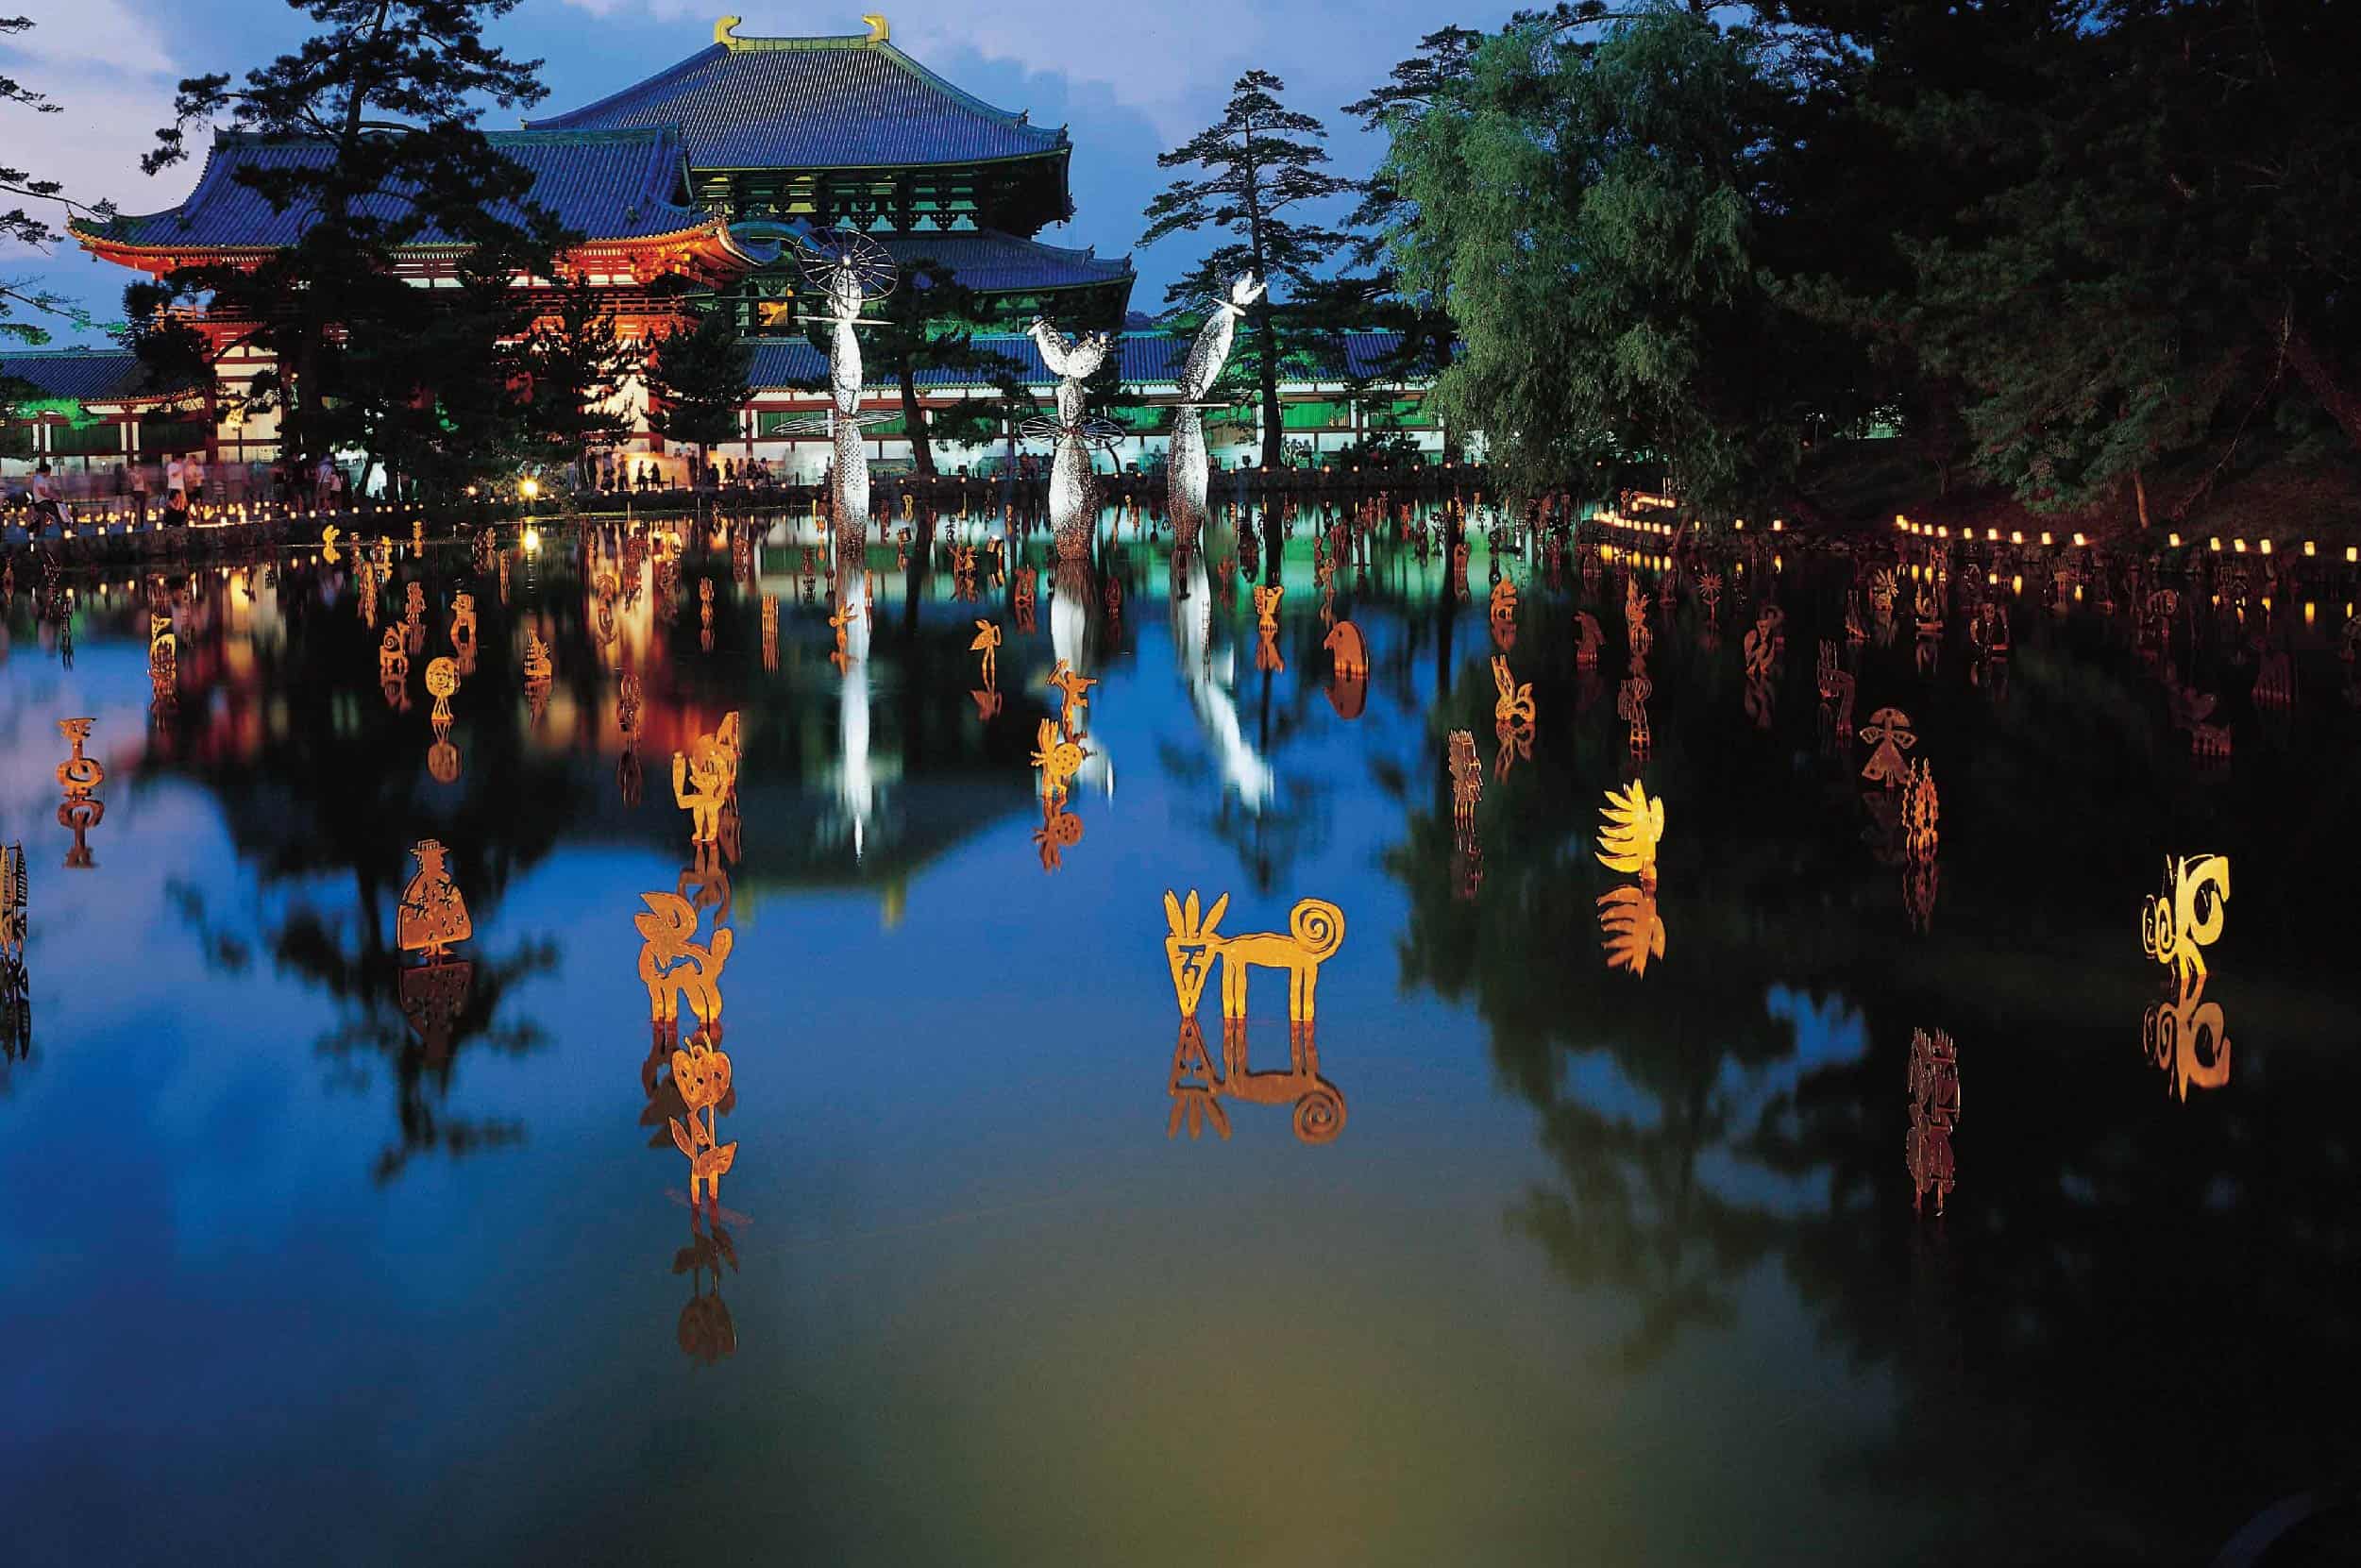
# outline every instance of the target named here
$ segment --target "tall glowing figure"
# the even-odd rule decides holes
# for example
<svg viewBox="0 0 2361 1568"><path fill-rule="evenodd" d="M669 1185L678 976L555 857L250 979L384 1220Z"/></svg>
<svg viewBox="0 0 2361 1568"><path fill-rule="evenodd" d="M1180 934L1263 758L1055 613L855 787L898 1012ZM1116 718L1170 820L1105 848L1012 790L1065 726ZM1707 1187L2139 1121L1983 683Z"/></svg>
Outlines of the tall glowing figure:
<svg viewBox="0 0 2361 1568"><path fill-rule="evenodd" d="M1209 466L1202 415L1207 407L1221 406L1205 401L1230 354L1237 320L1263 292L1263 286L1251 272L1235 278L1227 300L1215 301L1187 357L1179 381L1180 399L1171 438L1168 467L1170 510L1176 546L1184 549L1193 548L1206 513Z"/></svg>
<svg viewBox="0 0 2361 1568"><path fill-rule="evenodd" d="M1092 446L1117 433L1113 425L1087 416L1085 381L1101 368L1113 344L1107 333L1094 333L1071 341L1045 319L1037 317L1030 329L1047 369L1059 379L1056 394L1057 413L1054 423L1027 420L1024 434L1054 440L1054 452L1047 504L1060 558L1079 561L1088 555L1092 525Z"/></svg>

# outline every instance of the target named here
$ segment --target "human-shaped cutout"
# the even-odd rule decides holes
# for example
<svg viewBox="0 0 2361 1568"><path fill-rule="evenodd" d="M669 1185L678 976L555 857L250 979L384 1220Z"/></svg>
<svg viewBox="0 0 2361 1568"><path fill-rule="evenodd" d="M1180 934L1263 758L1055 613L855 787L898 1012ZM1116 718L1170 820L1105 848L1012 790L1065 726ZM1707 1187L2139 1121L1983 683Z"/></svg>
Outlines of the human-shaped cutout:
<svg viewBox="0 0 2361 1568"><path fill-rule="evenodd" d="M1068 736L1080 735L1082 728L1081 722L1088 706L1088 688L1097 683L1096 678L1084 677L1071 667L1066 660L1059 659L1045 683L1063 695L1059 725Z"/></svg>
<svg viewBox="0 0 2361 1568"><path fill-rule="evenodd" d="M1899 787L1906 780L1909 767L1904 754L1918 744L1908 716L1897 708L1882 707L1872 713L1868 724L1861 732L1861 740L1874 749L1860 776L1891 789Z"/></svg>
<svg viewBox="0 0 2361 1568"><path fill-rule="evenodd" d="M472 936L472 926L464 897L448 872L448 851L438 839L425 838L413 845L412 852L418 868L403 893L397 907L396 936L399 948L406 952L420 952L429 962L447 957L451 945Z"/></svg>

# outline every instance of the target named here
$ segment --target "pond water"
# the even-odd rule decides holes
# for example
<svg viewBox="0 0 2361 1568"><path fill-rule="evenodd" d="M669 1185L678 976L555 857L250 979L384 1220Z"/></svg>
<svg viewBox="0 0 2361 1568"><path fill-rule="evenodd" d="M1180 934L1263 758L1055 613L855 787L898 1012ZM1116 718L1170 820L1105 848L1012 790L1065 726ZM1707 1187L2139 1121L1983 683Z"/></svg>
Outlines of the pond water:
<svg viewBox="0 0 2361 1568"><path fill-rule="evenodd" d="M1184 569L1126 517L1087 578L1056 582L1037 535L1033 612L991 560L874 550L875 605L836 661L828 585L786 524L627 550L614 530L397 547L370 626L351 550L42 587L20 557L0 672L0 834L29 860L28 1001L1 1074L1 1483L16 1561L464 1562L2203 1562L2289 1499L2280 1560L2347 1560L2360 1438L2339 1384L2356 1351L2352 920L2361 794L2342 586L2170 569L1960 557L1915 636L1914 556L1725 538L1661 584L1661 542L1476 544L1467 581L1390 519L1347 543L1324 604L1319 517L1307 510L1257 580L1286 588L1266 639L1226 521ZM717 965L730 1093L701 1113L707 998L683 970L682 1058L655 1032L642 964ZM1663 812L1651 877L1601 863L1601 806L1635 779ZM705 848L674 796L673 752L717 758L736 715L735 781ZM1069 796L1045 811L1033 752L1064 742L1058 659L1090 679ZM103 812L60 801L61 719L87 716ZM1504 657L1533 715L1497 726L1493 566L1520 588ZM1646 750L1630 747L1626 572L1649 627ZM467 917L446 959L401 948L461 929L412 851L431 838ZM2162 964L2143 949L2143 908L2179 869L2184 897ZM389 693L379 644L415 582L423 616ZM1934 780L1935 799L1880 783L1869 729ZM1452 731L1470 731L1482 797L1455 823ZM1366 682L1333 675L1329 616L1366 640ZM690 1157L708 1133L734 1157L693 1208ZM1844 728L1820 697L1823 642L1851 687ZM1978 592L2008 609L2006 655L1972 627ZM151 601L171 617L165 696L151 672ZM438 744L429 666L462 665ZM1900 566L1890 627L1870 602L1883 560ZM447 630L461 590L479 619L465 658ZM976 621L1002 633L987 685ZM1175 981L1204 987L1192 1032Z"/></svg>

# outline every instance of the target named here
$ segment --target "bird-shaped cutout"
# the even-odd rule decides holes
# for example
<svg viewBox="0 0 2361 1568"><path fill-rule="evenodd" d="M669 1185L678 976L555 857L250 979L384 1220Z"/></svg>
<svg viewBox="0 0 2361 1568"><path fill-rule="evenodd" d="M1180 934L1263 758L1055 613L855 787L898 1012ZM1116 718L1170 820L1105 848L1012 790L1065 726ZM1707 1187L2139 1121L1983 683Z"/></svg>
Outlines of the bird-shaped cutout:
<svg viewBox="0 0 2361 1568"><path fill-rule="evenodd" d="M1644 886L1652 888L1655 883L1657 850L1664 826L1663 801L1647 798L1644 784L1636 780L1623 793L1611 789L1606 792L1607 804L1602 808L1603 826L1598 835L1600 862L1611 869L1638 876Z"/></svg>

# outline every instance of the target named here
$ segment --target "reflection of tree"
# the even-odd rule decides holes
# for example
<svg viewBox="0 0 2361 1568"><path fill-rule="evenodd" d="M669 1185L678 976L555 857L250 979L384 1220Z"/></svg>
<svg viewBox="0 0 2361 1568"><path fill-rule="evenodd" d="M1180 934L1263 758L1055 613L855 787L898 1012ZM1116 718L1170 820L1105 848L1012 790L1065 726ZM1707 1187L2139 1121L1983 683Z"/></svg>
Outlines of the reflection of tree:
<svg viewBox="0 0 2361 1568"><path fill-rule="evenodd" d="M1637 1316L1620 1348L1627 1367L1648 1366L1688 1327L1727 1321L1746 1271L1776 1257L1821 1328L1855 1363L1892 1374L1894 1425L1842 1461L1843 1479L1942 1509L1948 1561L2026 1560L2029 1530L2048 1531L2041 1560L2190 1561L2275 1498L2361 1475L2361 1442L2332 1369L2353 1358L2350 1271L2361 1236L2352 1206L2350 1015L2318 989L2343 968L2345 934L2287 889L2348 884L2355 868L2350 835L2287 830L2350 811L2361 767L2320 751L2189 789L2177 759L2159 757L2126 660L2020 649L2008 705L1959 685L1911 681L1908 650L1863 668L1864 700L1907 704L1944 780L1945 919L1926 940L1910 934L1897 881L1864 845L1859 753L1813 763L1813 702L1791 700L1761 735L1740 711L1733 647L1698 670L1693 636L1659 631L1657 751L1643 776L1668 802L1661 877L1669 953L1638 981L1601 963L1594 898L1610 881L1588 843L1601 789L1630 776L1604 705L1576 723L1565 639L1549 620L1519 639L1518 679L1534 679L1543 726L1533 763L1488 790L1478 815L1488 873L1473 902L1454 899L1442 735L1481 722L1492 692L1480 657L1459 665L1401 794L1408 830L1386 862L1410 899L1401 975L1482 1015L1504 1082L1531 1103L1558 1176L1517 1199L1509 1217L1572 1285L1619 1296ZM2277 1052L2225 1089L2180 1104L2139 1057L2137 1020L2153 988L2137 948L2136 907L2156 878L2155 845L2218 851L2240 859L2231 1030ZM1911 1222L1903 1146L1906 1045L1917 1026L1944 1027L1962 1042L1961 1188L1947 1222ZM1799 1038L1764 1003L1771 986L1861 997L1866 1054L1786 1073Z"/></svg>
<svg viewBox="0 0 2361 1568"><path fill-rule="evenodd" d="M470 1041L511 1054L536 1049L544 1037L531 1022L498 1023L500 1004L522 980L555 967L555 948L529 940L505 956L473 955L473 985L452 1021L446 1051L431 1050L412 1032L401 1005L402 959L385 921L408 876L411 843L430 833L451 847L451 871L484 928L513 877L548 853L565 825L583 808L565 757L536 757L526 751L520 672L504 651L520 636L513 610L477 584L482 657L453 703L467 768L457 785L433 784L423 767L428 734L422 716L395 714L374 696L375 641L346 594L322 604L318 569L280 568L278 594L285 641L253 640L254 686L278 712L248 749L231 756L182 750L174 754L219 798L242 859L251 862L263 887L290 886L286 902L266 901L259 939L251 944L209 912L202 890L175 890L184 915L198 932L210 965L230 974L245 970L251 947L269 953L276 969L325 991L342 1015L316 1048L353 1078L365 1053L383 1058L395 1082L401 1138L375 1161L376 1177L386 1181L421 1151L458 1154L516 1140L517 1124L450 1118L442 1111L457 1059ZM435 565L460 567L456 579L427 572L430 648L441 643L448 592L468 582L464 554L452 548ZM579 607L558 627L562 660L579 669L593 666ZM322 878L350 878L351 911L323 912L313 891Z"/></svg>

